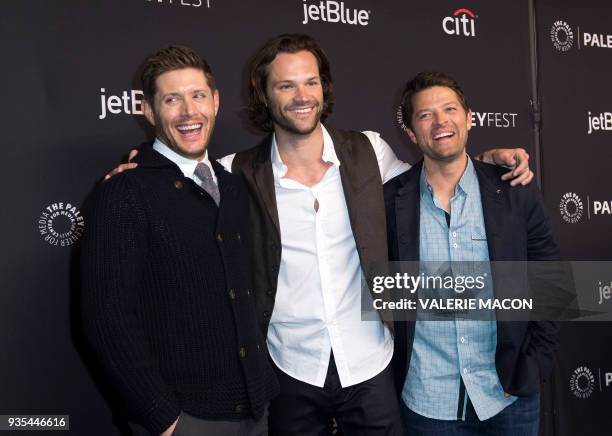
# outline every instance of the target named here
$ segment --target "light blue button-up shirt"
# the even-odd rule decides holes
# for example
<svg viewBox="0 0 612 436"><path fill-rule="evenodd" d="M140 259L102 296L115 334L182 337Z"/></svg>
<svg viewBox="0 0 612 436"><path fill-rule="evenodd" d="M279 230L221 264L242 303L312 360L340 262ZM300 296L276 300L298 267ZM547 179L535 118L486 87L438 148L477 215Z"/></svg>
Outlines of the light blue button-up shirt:
<svg viewBox="0 0 612 436"><path fill-rule="evenodd" d="M513 402L517 397L505 397L495 368L496 334L496 321L478 321L453 318L445 321L417 320L409 370L402 392L402 399L411 410L425 417L442 420L465 419L466 399L459 405L460 380L462 379L469 397L480 420L491 418ZM426 179L424 165L421 172L420 185L420 261L488 261L489 257L479 185L472 161L468 158L467 167L457 186L450 202L451 212L450 227L447 223L444 210Z"/></svg>

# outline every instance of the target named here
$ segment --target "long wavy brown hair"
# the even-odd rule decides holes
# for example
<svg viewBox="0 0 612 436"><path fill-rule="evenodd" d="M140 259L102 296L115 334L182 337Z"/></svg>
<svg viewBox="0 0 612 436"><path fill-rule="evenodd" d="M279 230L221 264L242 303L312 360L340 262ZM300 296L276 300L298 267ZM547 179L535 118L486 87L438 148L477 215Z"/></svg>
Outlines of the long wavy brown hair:
<svg viewBox="0 0 612 436"><path fill-rule="evenodd" d="M268 75L268 66L276 57L280 53L295 53L301 51L308 51L314 55L318 64L319 74L323 90L323 106L321 114L321 122L325 121L332 111L333 103L332 80L328 58L323 50L313 38L305 34L282 34L271 39L262 46L250 61L249 104L247 108L250 121L258 128L266 132L273 132L273 123L266 102L266 86Z"/></svg>

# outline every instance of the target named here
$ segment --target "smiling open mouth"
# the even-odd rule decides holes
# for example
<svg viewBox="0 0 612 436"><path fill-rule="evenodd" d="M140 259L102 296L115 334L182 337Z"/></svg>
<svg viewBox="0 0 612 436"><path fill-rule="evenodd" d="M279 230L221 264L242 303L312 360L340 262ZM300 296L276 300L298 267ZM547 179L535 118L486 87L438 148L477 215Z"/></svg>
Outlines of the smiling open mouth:
<svg viewBox="0 0 612 436"><path fill-rule="evenodd" d="M203 125L202 123L194 123L192 124L185 124L177 125L176 128L180 133L184 135L188 135L197 133L202 129Z"/></svg>
<svg viewBox="0 0 612 436"><path fill-rule="evenodd" d="M305 108L300 108L290 109L290 112L292 112L299 115L303 115L311 113L314 109L314 107L309 107Z"/></svg>
<svg viewBox="0 0 612 436"><path fill-rule="evenodd" d="M436 140L438 140L451 137L454 136L454 132L443 132L433 135L433 139Z"/></svg>

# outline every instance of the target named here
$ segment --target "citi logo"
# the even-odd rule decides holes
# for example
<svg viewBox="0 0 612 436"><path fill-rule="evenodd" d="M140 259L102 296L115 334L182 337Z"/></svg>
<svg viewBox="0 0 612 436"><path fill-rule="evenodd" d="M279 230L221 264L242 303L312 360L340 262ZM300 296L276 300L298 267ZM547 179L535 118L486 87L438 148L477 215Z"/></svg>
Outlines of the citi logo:
<svg viewBox="0 0 612 436"><path fill-rule="evenodd" d="M367 26L372 12L368 10L363 10L353 9L346 7L344 2L332 1L334 0L320 1L317 3L308 4L308 0L303 0L303 19L302 24L306 24L312 21L320 21L332 23L341 23L345 24Z"/></svg>
<svg viewBox="0 0 612 436"><path fill-rule="evenodd" d="M108 114L119 114L123 113L131 115L143 115L142 108L143 92L140 90L125 90L119 95L106 95L106 91L105 88L101 88L100 105L100 110L99 119L105 119Z"/></svg>
<svg viewBox="0 0 612 436"><path fill-rule="evenodd" d="M459 8L452 15L443 19L442 23L442 27L445 33L450 35L476 37L475 26L475 20L478 16L468 9L464 8Z"/></svg>

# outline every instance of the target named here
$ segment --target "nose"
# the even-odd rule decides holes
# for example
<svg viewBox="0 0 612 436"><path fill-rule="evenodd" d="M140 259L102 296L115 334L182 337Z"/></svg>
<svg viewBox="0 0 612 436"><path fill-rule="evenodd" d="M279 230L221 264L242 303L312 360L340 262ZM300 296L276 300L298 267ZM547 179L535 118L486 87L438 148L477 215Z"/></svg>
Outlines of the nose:
<svg viewBox="0 0 612 436"><path fill-rule="evenodd" d="M434 121L436 125L442 125L446 123L448 119L448 115L443 111L435 111L434 114Z"/></svg>
<svg viewBox="0 0 612 436"><path fill-rule="evenodd" d="M307 100L307 96L305 87L300 85L296 87L296 91L294 96L295 100L302 101Z"/></svg>
<svg viewBox="0 0 612 436"><path fill-rule="evenodd" d="M195 112L195 104L193 100L189 97L186 97L183 102L182 109L183 115L190 116L194 114Z"/></svg>

